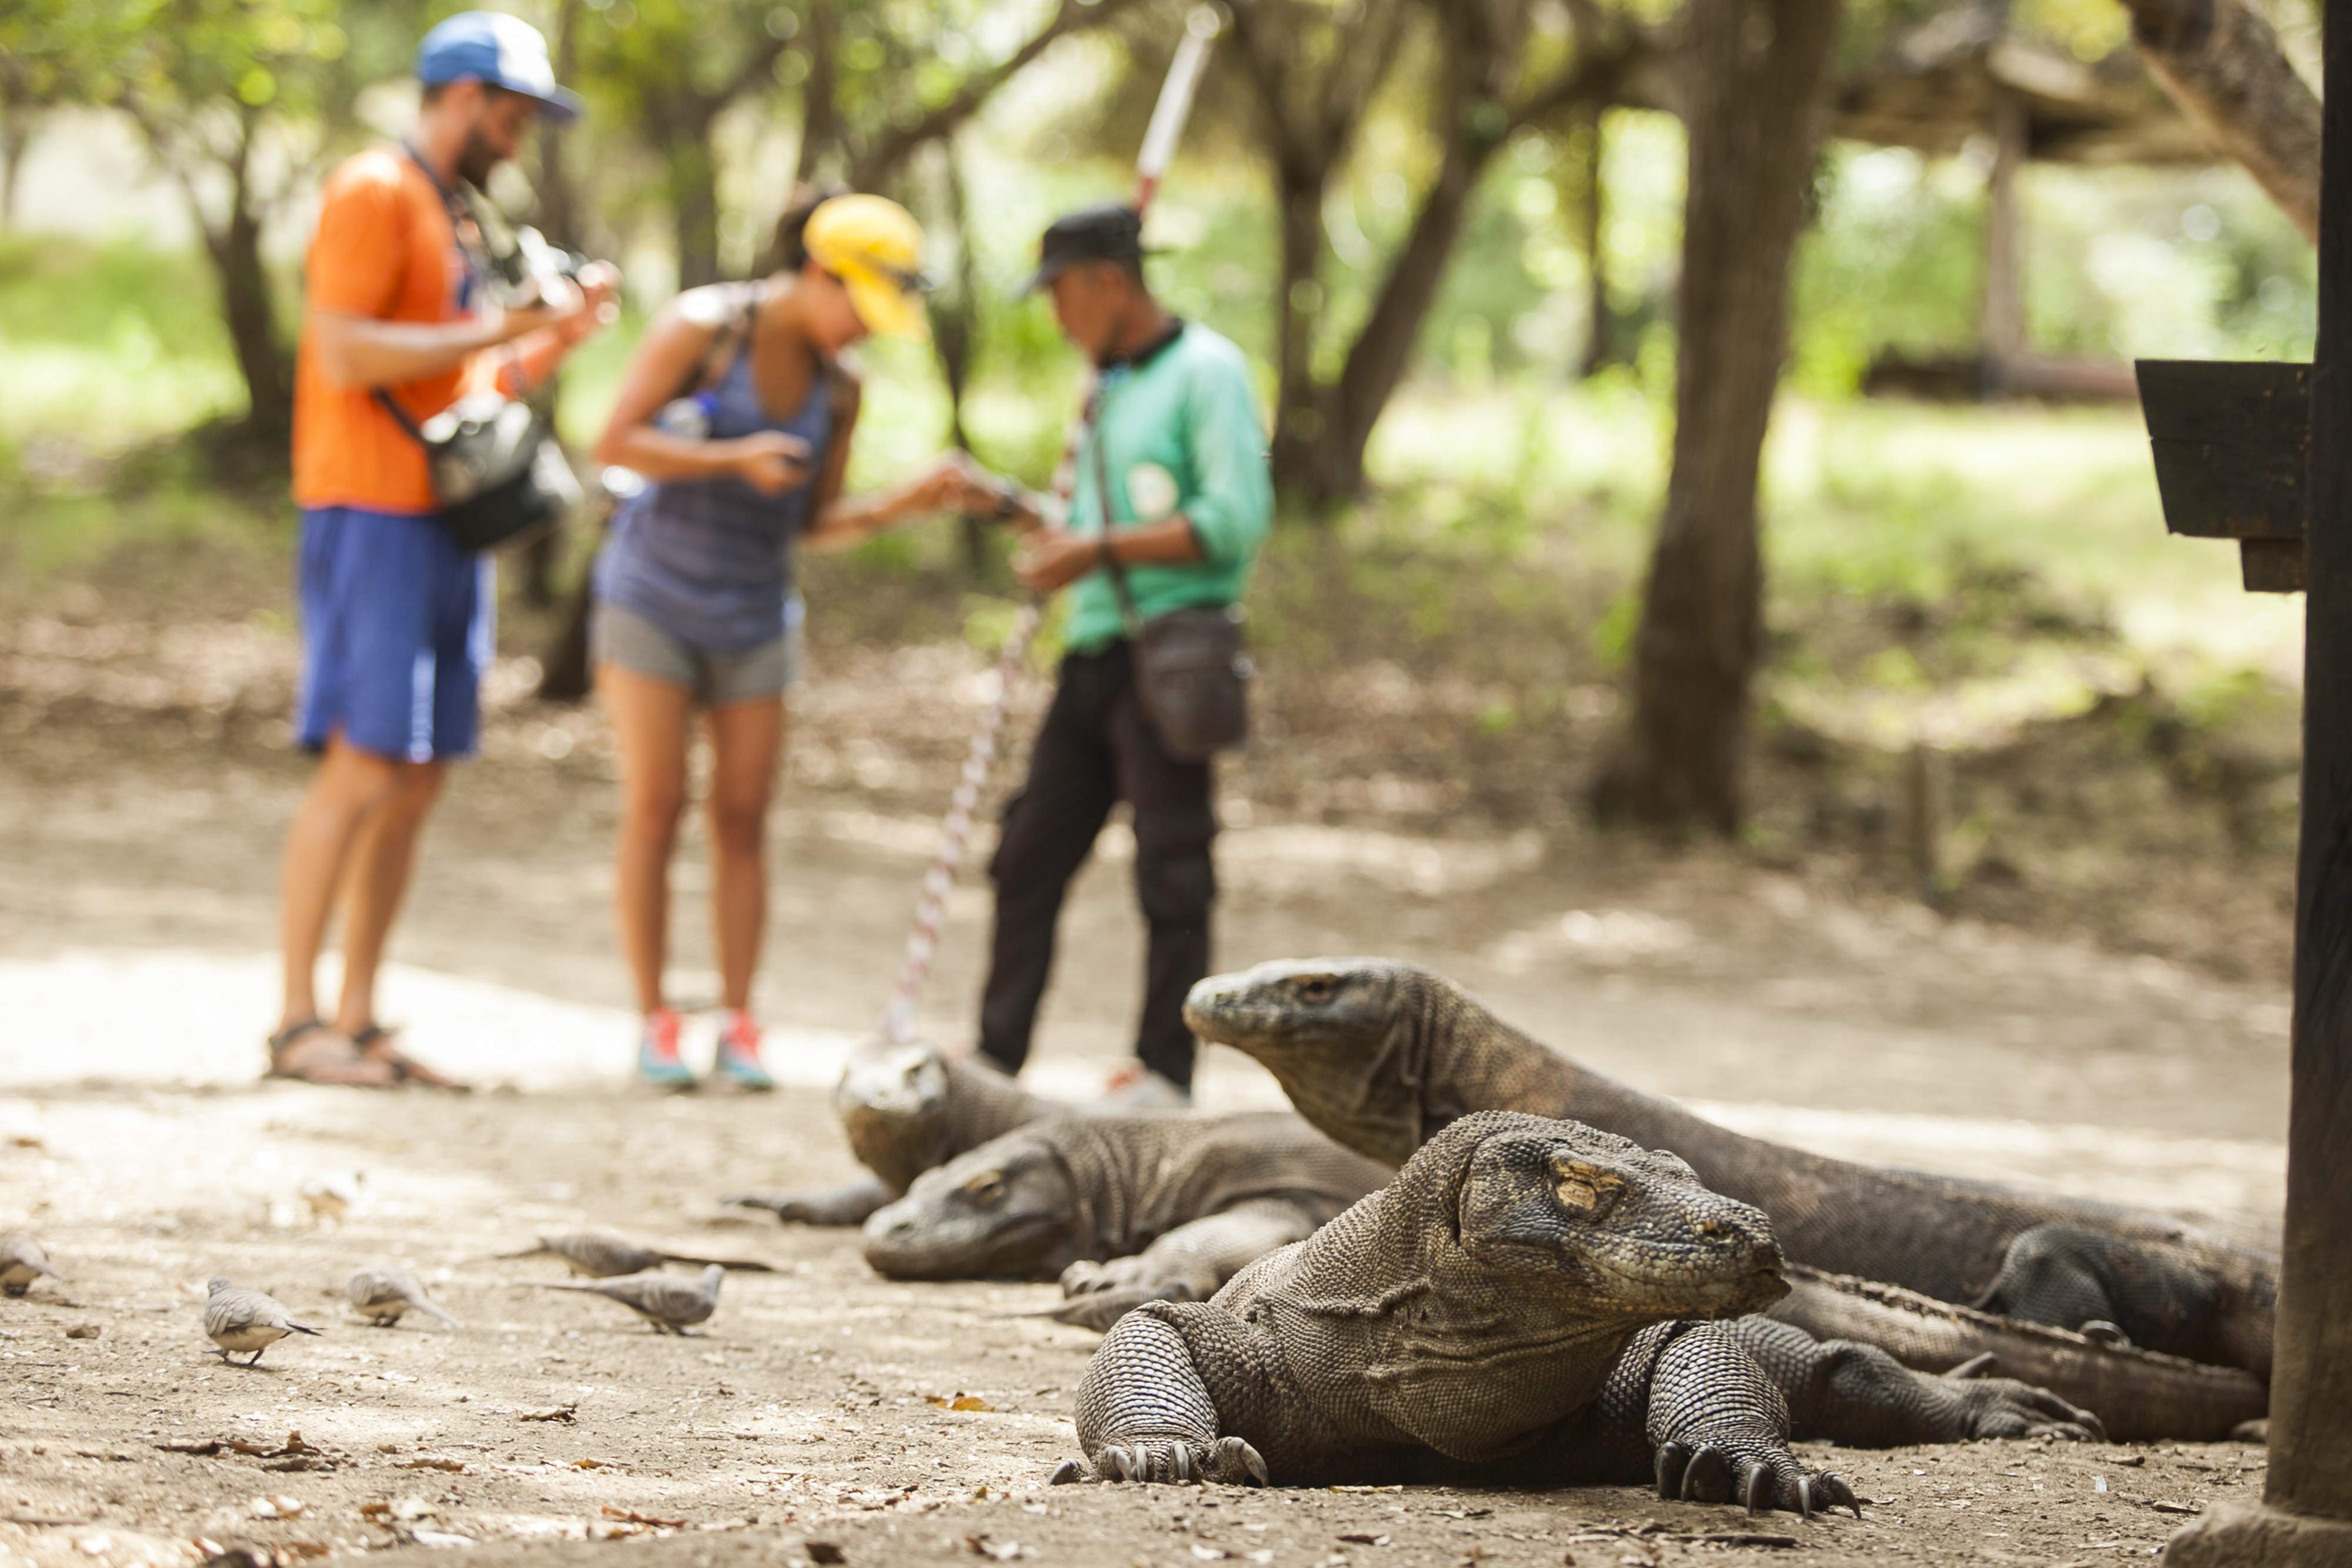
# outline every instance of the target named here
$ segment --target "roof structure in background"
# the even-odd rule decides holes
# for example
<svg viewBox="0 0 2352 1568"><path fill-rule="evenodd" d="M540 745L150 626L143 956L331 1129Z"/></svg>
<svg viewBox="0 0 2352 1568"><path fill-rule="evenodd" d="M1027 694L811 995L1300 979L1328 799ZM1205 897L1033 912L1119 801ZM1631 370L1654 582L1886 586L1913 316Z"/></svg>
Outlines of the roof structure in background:
<svg viewBox="0 0 2352 1568"><path fill-rule="evenodd" d="M1908 146L1932 157L1957 154L1970 139L1991 131L2003 98L2024 110L2026 159L2088 164L2209 164L2221 156L2154 81L2128 45L2095 62L2011 27L2000 5L1977 3L1942 12L1900 37L1876 61L1842 82L1834 105L1834 135L1871 144Z"/></svg>

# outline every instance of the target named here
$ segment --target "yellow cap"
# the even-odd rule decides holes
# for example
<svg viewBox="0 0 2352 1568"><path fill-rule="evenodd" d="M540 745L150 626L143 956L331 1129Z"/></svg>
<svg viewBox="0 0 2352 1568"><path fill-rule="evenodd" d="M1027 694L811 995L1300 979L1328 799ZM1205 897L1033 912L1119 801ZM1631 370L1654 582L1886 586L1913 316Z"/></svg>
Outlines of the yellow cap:
<svg viewBox="0 0 2352 1568"><path fill-rule="evenodd" d="M878 195L853 193L824 200L810 214L803 231L803 244L811 258L843 282L862 321L872 333L928 338L927 319L914 297L927 286L919 271L924 234L916 220L899 204Z"/></svg>

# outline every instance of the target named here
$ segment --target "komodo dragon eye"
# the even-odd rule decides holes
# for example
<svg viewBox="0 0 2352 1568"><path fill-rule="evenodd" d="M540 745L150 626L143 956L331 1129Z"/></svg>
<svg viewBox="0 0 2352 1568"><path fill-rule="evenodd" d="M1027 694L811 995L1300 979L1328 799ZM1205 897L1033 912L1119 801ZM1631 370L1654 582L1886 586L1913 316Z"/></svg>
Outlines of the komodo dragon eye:
<svg viewBox="0 0 2352 1568"><path fill-rule="evenodd" d="M1622 1177L1568 1154L1555 1154L1550 1160L1555 1196L1562 1207L1577 1213L1590 1215L1605 1207L1623 1186Z"/></svg>
<svg viewBox="0 0 2352 1568"><path fill-rule="evenodd" d="M1294 992L1298 999L1311 1005L1318 1005L1329 999L1336 993L1337 982L1329 977L1318 976L1300 978L1293 982Z"/></svg>
<svg viewBox="0 0 2352 1568"><path fill-rule="evenodd" d="M988 1171L975 1176L966 1181L961 1189L963 1196L971 1201L985 1207L992 1207L1002 1202L1005 1194L1005 1185L1001 1172Z"/></svg>

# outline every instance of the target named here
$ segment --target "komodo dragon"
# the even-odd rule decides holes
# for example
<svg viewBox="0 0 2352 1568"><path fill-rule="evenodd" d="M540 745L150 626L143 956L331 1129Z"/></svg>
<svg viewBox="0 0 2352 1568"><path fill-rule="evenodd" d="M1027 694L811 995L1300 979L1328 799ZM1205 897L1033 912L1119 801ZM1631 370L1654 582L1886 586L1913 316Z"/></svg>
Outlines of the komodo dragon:
<svg viewBox="0 0 2352 1568"><path fill-rule="evenodd" d="M1467 1115L1435 1135L1392 1180L1312 1235L1248 1266L1208 1302L1148 1301L1118 1321L1088 1364L1078 1391L1076 1428L1085 1460L1065 1461L1052 1479L1316 1484L1420 1479L1525 1484L1654 1480L1662 1496L1801 1511L1860 1504L1845 1479L1805 1469L1786 1448L1793 1437L1875 1447L2009 1434L2092 1437L2097 1422L2042 1391L2005 1380L1955 1381L1912 1373L1873 1347L1815 1342L1791 1326L1748 1315L1786 1292L1771 1224L1759 1210L1707 1190L1681 1160L1574 1123L1499 1112Z"/></svg>
<svg viewBox="0 0 2352 1568"><path fill-rule="evenodd" d="M837 1187L803 1192L732 1195L729 1204L768 1209L782 1220L825 1226L856 1226L908 1189L918 1176L1005 1132L1045 1117L1076 1113L1078 1108L1031 1093L1011 1077L975 1059L953 1057L929 1043L875 1040L853 1051L834 1090L833 1103L855 1155L873 1175Z"/></svg>
<svg viewBox="0 0 2352 1568"><path fill-rule="evenodd" d="M865 1224L865 1256L879 1272L897 1279L945 1280L994 1277L1059 1279L1068 1300L1053 1316L1100 1330L1136 1301L1169 1296L1203 1301L1247 1262L1307 1234L1390 1178L1388 1168L1343 1149L1286 1112L1218 1116L1103 1115L1043 1121L1010 1132L918 1176L905 1197L877 1211Z"/></svg>
<svg viewBox="0 0 2352 1568"><path fill-rule="evenodd" d="M1378 957L1274 962L1201 982L1187 998L1186 1020L1202 1038L1239 1048L1270 1069L1305 1118L1348 1147L1395 1165L1457 1116L1488 1108L1570 1116L1685 1158L1711 1187L1769 1212L1791 1260L2036 1322L2118 1334L2137 1346L2269 1376L2278 1257L2194 1231L2180 1221L2078 1198L1821 1156L1738 1134L1574 1064L1501 1021L1443 976Z"/></svg>

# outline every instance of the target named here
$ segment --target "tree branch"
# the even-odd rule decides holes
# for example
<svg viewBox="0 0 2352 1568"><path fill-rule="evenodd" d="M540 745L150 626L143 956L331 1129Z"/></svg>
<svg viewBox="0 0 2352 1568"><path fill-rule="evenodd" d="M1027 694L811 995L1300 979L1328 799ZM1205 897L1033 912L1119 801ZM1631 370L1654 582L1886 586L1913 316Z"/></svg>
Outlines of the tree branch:
<svg viewBox="0 0 2352 1568"><path fill-rule="evenodd" d="M2288 61L2269 22L2237 0L2122 0L2132 19L2135 43L2159 84L2222 151L2241 162L2308 238L2316 242L2319 213L2321 107L2317 97Z"/></svg>
<svg viewBox="0 0 2352 1568"><path fill-rule="evenodd" d="M1101 24L1137 0L1102 0L1084 8L1071 0L1063 0L1047 24L1006 58L970 78L947 99L903 127L891 126L853 164L853 186L871 190L897 171L906 159L926 142L949 136L981 108L998 89L1063 37Z"/></svg>

